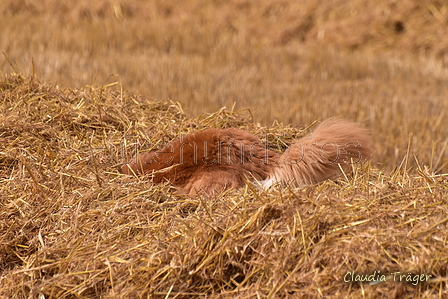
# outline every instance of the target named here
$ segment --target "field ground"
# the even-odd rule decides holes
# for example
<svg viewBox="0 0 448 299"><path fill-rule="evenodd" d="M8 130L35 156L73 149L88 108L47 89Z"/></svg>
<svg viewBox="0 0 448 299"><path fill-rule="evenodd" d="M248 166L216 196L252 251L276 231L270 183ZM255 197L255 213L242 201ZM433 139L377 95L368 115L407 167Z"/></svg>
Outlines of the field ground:
<svg viewBox="0 0 448 299"><path fill-rule="evenodd" d="M0 46L4 56L0 61L0 297L11 298L175 298L197 297L218 298L447 298L448 226L448 39L448 5L443 1L325 1L257 1L232 0L228 1L79 1L71 3L45 0L38 5L28 1L5 0L0 5ZM259 135L278 151L283 151L293 138L302 136L313 122L336 116L360 122L370 130L376 146L373 163L356 166L352 175L306 188L275 188L263 192L250 187L208 198L180 196L165 186L153 186L147 181L119 175L118 166L129 159L136 147L143 148L193 130L211 127L240 127ZM386 282L375 283L350 281L356 274L375 275L375 279L387 278ZM418 274L431 275L430 281L398 281L421 278Z"/></svg>

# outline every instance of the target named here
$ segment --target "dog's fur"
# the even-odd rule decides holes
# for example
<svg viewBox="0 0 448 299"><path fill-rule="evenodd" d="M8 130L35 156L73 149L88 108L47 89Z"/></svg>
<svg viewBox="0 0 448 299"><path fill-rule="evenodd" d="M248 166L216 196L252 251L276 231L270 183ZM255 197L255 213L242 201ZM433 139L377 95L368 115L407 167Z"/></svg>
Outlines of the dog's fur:
<svg viewBox="0 0 448 299"><path fill-rule="evenodd" d="M351 164L369 159L372 153L371 142L366 130L354 123L337 119L329 119L320 124L313 133L298 140L291 145L284 154L279 154L268 149L266 144L257 137L241 129L209 129L201 131L176 139L161 150L155 150L138 155L122 168L122 173L135 175L152 174L153 183L161 183L167 181L182 193L196 194L198 192L212 193L222 191L229 188L239 188L245 185L245 181L259 181L265 188L277 183L287 183L294 181L300 185L308 185L341 175L341 169L345 171L350 170Z"/></svg>

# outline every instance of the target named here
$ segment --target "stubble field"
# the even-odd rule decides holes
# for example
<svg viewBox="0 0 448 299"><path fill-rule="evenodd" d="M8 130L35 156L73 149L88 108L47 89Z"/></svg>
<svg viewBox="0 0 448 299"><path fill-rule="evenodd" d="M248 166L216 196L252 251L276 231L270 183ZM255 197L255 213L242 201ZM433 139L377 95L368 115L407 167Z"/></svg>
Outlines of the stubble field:
<svg viewBox="0 0 448 299"><path fill-rule="evenodd" d="M448 5L443 1L300 1L168 1L80 1L69 3L47 0L38 3L27 1L3 1L0 5L0 46L4 56L0 60L0 296L7 298L195 298L442 298L447 297L448 117ZM141 150L199 128L241 127L267 140L273 149L282 152L293 139L310 132L309 125L333 116L358 121L370 130L376 146L373 163L355 166L353 174L306 188L275 188L262 192L250 186L211 197L182 197L165 186L153 186L150 182L120 175L117 168L132 156L136 147ZM361 273L370 280L388 279L378 283L352 281Z"/></svg>

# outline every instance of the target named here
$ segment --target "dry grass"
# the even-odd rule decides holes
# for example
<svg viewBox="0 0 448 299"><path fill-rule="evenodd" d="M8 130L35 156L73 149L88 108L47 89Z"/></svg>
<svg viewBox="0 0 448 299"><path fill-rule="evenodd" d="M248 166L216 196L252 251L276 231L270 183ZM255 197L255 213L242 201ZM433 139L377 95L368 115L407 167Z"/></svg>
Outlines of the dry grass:
<svg viewBox="0 0 448 299"><path fill-rule="evenodd" d="M7 0L0 3L0 45L6 57L0 61L0 298L94 298L137 297L279 298L447 298L448 117L447 31L448 7L444 1L342 1L259 1L256 6L249 1L89 1L63 2L48 0L39 2ZM240 127L266 138L275 151L283 151L293 137L302 136L304 127L333 115L362 122L372 133L377 151L374 163L354 169L354 175L301 189L246 190L232 191L210 198L181 198L165 186L152 186L150 182L121 176L116 168L138 150L157 145L189 131L211 127ZM423 273L433 276L431 282L413 284L390 280L376 284L343 282L348 270L362 274ZM30 75L6 75L13 71Z"/></svg>
<svg viewBox="0 0 448 299"><path fill-rule="evenodd" d="M150 182L120 175L116 168L133 152L135 145L142 148L194 129L206 127L241 127L262 136L267 132L272 147L282 151L292 136L303 134L298 130L280 125L267 130L253 123L249 114L222 111L195 119L186 117L176 103L162 103L115 91L110 87L79 90L61 89L12 74L0 81L2 118L0 158L1 187L0 192L0 295L9 298L75 298L172 297L245 298L258 296L272 298L341 298L442 298L448 295L446 272L448 259L447 231L448 175L431 175L425 167L416 174L409 174L404 166L389 175L365 165L356 169L353 176L301 189L275 189L261 192L250 188L227 192L214 197L183 198L170 191L168 186L152 186ZM433 281L415 284L390 280L375 285L343 282L347 271L372 275L376 270L387 275L394 272L432 275Z"/></svg>
<svg viewBox="0 0 448 299"><path fill-rule="evenodd" d="M63 3L53 0L42 1L38 4L30 1L5 0L0 5L0 46L18 73L35 73L38 78L73 88L82 88L87 85L99 86L119 81L125 90L159 99L179 102L188 114L196 116L218 110L222 107L251 110L255 121L268 126L274 121L301 126L333 116L359 121L372 130L377 146L378 159L389 171L402 162L411 135L411 152L417 152L421 163L434 166L434 172L446 172L442 167L448 162L446 146L448 133L447 102L448 87L447 58L447 5L436 1L378 1L374 4L367 0L345 1L285 1L274 4L270 1L257 1L258 5L238 0L219 2L195 0L183 1L80 1ZM5 75L13 70L6 58L0 60L0 69Z"/></svg>

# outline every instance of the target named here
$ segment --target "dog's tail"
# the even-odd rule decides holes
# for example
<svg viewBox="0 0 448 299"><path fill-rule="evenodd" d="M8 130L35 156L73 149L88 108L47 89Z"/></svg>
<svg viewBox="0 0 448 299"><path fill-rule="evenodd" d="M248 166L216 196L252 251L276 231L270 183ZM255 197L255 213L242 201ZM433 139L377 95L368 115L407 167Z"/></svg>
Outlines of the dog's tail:
<svg viewBox="0 0 448 299"><path fill-rule="evenodd" d="M321 123L313 133L298 140L292 144L280 158L278 166L274 168L273 172L268 179L262 182L266 188L275 183L288 183L294 180L298 185L307 185L314 184L327 179L333 178L341 174L341 169L345 171L349 171L353 163L358 163L370 159L372 154L372 144L367 130L354 123L338 119L332 118Z"/></svg>

